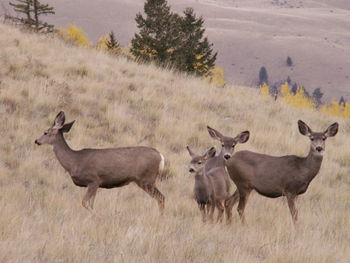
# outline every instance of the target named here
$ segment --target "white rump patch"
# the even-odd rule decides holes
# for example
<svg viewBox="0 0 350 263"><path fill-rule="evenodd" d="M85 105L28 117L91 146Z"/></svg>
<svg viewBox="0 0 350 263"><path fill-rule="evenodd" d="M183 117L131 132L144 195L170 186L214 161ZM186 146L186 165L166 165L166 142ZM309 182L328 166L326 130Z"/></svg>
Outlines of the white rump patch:
<svg viewBox="0 0 350 263"><path fill-rule="evenodd" d="M160 153L159 152L161 159L161 160L159 164L159 173L162 173L163 170L165 165L165 160L164 156Z"/></svg>

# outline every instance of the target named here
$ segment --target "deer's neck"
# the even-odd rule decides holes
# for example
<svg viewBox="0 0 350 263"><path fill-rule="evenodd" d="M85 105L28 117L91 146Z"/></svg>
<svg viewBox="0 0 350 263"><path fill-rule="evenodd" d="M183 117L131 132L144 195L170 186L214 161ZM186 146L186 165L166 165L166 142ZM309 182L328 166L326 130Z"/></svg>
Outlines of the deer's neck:
<svg viewBox="0 0 350 263"><path fill-rule="evenodd" d="M74 163L75 163L76 156L75 151L72 150L67 143L62 133L61 133L58 140L53 144L53 149L57 159L64 168L64 169L70 173L72 171Z"/></svg>
<svg viewBox="0 0 350 263"><path fill-rule="evenodd" d="M324 157L320 155L316 155L311 148L308 155L305 159L305 163L308 168L307 178L309 182L317 175L320 169L322 162L323 158Z"/></svg>
<svg viewBox="0 0 350 263"><path fill-rule="evenodd" d="M225 166L225 162L223 157L223 153L221 150L220 154L212 158L206 162L205 169L206 172L214 168L219 167L223 167Z"/></svg>
<svg viewBox="0 0 350 263"><path fill-rule="evenodd" d="M225 165L225 160L223 156L224 156L223 150L221 150L219 154L220 155L218 155L212 159L216 160L215 161L216 165L216 167L224 167Z"/></svg>

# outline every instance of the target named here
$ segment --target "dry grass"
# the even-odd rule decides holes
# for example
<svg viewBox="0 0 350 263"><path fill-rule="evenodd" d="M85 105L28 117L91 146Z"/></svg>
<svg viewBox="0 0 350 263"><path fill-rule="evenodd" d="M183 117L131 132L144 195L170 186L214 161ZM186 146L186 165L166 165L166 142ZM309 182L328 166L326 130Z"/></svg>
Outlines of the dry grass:
<svg viewBox="0 0 350 263"><path fill-rule="evenodd" d="M246 210L248 225L242 227L235 212L233 225L202 224L200 215L192 196L193 179L187 174L186 164L190 159L184 147L189 143L197 152L216 143L208 136L205 126L209 124L229 135L234 135L245 129L251 130L251 138L246 144L237 146L237 150L248 149L275 155L288 154L307 154L309 141L298 133L296 121L301 118L316 130L324 129L336 119L311 111L304 112L259 96L254 89L233 87L222 89L209 86L199 80L177 75L151 66L140 66L122 59L115 59L97 51L68 47L58 40L21 33L16 29L0 24L0 110L1 114L0 137L0 262L239 262L350 262L350 225L349 170L350 156L349 123L339 119L340 134L328 140L326 153L320 174L312 183L307 193L299 198L300 223L294 230L285 199L269 199L253 194ZM138 145L151 145L159 149L171 163L173 178L159 183L159 188L167 198L165 215L161 218L155 201L133 185L118 189L98 191L94 209L103 219L93 217L80 205L85 189L75 187L55 158L50 146L36 147L33 142L51 123L58 110L65 110L68 120L77 119L76 123L67 139L72 148Z"/></svg>

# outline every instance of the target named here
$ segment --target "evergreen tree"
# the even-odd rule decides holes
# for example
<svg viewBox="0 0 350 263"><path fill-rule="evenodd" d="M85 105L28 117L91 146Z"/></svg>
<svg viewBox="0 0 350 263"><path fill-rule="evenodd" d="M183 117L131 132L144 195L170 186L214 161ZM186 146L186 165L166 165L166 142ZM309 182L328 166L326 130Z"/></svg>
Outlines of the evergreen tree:
<svg viewBox="0 0 350 263"><path fill-rule="evenodd" d="M298 86L295 82L292 86L291 91L294 95L296 94L298 87Z"/></svg>
<svg viewBox="0 0 350 263"><path fill-rule="evenodd" d="M317 106L321 105L322 103L322 101L321 100L324 94L325 93L322 93L320 88L317 88L313 91L312 96L313 97L315 101Z"/></svg>
<svg viewBox="0 0 350 263"><path fill-rule="evenodd" d="M119 43L116 39L114 35L114 31L110 32L108 36L110 37L106 40L106 42L105 43L108 50L114 53L118 52L120 48L120 44Z"/></svg>
<svg viewBox="0 0 350 263"><path fill-rule="evenodd" d="M288 76L286 82L287 80L288 85L289 84L291 83L291 79L290 76Z"/></svg>
<svg viewBox="0 0 350 263"><path fill-rule="evenodd" d="M170 8L167 4L166 0L147 0L144 5L144 10L145 16L144 18L140 12L136 16L137 26L140 30L139 34L135 34L131 42L132 46L130 52L138 59L142 61L155 61L162 64L170 62L174 49L177 45L179 32L178 33L179 16L171 12L170 13Z"/></svg>
<svg viewBox="0 0 350 263"><path fill-rule="evenodd" d="M346 102L343 96L342 95L339 101L339 104L340 106L345 107L346 106Z"/></svg>
<svg viewBox="0 0 350 263"><path fill-rule="evenodd" d="M293 64L292 59L288 56L286 60L287 67L288 65L289 67L293 66Z"/></svg>
<svg viewBox="0 0 350 263"><path fill-rule="evenodd" d="M180 40L179 47L175 48L174 54L173 58L175 59L174 63L176 68L180 70L195 74L200 76L209 74L210 70L214 68L217 55L217 53L213 53L213 44L209 43L207 37L203 37L205 30L203 27L204 21L202 17L197 18L192 8L187 8L184 12L184 17L180 19Z"/></svg>
<svg viewBox="0 0 350 263"><path fill-rule="evenodd" d="M55 14L54 9L47 4L43 4L36 0L14 0L14 3L8 3L13 7L15 12L20 13L25 15L25 17L16 19L21 23L37 31L45 30L49 32L53 31L54 26L40 20L40 16L45 15L51 14Z"/></svg>
<svg viewBox="0 0 350 263"><path fill-rule="evenodd" d="M31 23L33 20L31 16L31 0L16 0L17 3L11 3L10 1L9 5L13 6L15 12L24 14L26 18L22 18L18 19L22 23L27 25Z"/></svg>
<svg viewBox="0 0 350 263"><path fill-rule="evenodd" d="M259 86L264 84L268 84L268 76L266 68L264 66L260 68L259 75L259 80L258 84Z"/></svg>
<svg viewBox="0 0 350 263"><path fill-rule="evenodd" d="M305 97L308 98L310 98L311 97L309 93L305 88L306 87L302 86L299 88L302 89Z"/></svg>

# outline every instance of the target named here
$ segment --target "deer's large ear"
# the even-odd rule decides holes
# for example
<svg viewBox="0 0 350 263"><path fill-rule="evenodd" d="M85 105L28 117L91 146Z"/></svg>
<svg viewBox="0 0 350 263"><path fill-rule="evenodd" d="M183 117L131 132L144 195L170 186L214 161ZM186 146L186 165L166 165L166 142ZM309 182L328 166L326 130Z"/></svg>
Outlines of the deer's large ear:
<svg viewBox="0 0 350 263"><path fill-rule="evenodd" d="M53 128L61 129L63 126L65 122L65 113L62 111L60 111L57 115L54 121Z"/></svg>
<svg viewBox="0 0 350 263"><path fill-rule="evenodd" d="M75 122L75 120L71 122L63 125L63 127L59 130L63 133L68 133Z"/></svg>
<svg viewBox="0 0 350 263"><path fill-rule="evenodd" d="M191 157L193 157L197 155L191 150L189 146L186 147Z"/></svg>
<svg viewBox="0 0 350 263"><path fill-rule="evenodd" d="M224 136L221 133L214 129L208 126L207 127L208 131L211 137L220 141L221 141Z"/></svg>
<svg viewBox="0 0 350 263"><path fill-rule="evenodd" d="M309 136L311 135L312 131L309 126L305 123L303 121L299 120L298 123L299 131L302 135Z"/></svg>
<svg viewBox="0 0 350 263"><path fill-rule="evenodd" d="M216 151L215 147L213 147L209 148L204 154L204 157L206 160L211 158L215 156L216 155Z"/></svg>
<svg viewBox="0 0 350 263"><path fill-rule="evenodd" d="M332 137L336 135L338 131L338 127L339 127L338 123L332 123L334 124L330 125L324 133L326 137Z"/></svg>
<svg viewBox="0 0 350 263"><path fill-rule="evenodd" d="M240 143L244 143L248 141L250 136L250 132L248 131L244 131L242 132L235 137L235 141Z"/></svg>

